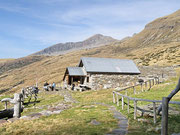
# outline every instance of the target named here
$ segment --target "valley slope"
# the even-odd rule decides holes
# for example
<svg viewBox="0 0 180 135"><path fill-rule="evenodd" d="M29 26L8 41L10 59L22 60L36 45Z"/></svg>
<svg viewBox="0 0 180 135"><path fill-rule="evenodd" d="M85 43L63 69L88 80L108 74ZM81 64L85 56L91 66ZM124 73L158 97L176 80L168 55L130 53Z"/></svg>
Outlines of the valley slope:
<svg viewBox="0 0 180 135"><path fill-rule="evenodd" d="M100 57L121 58L132 59L139 65L158 65L162 66L173 65L180 65L180 9L178 11L170 15L156 19L145 26L144 30L130 38L129 38L124 41L120 41L116 40L104 46L93 48L88 47L80 50L73 50L73 51L63 55L51 56L47 57L41 56L43 57L36 57L37 59L36 61L28 62L25 64L18 63L17 60L11 60L10 63L6 69L9 70L1 70L2 74L0 76L0 91L6 90L5 93L10 92L14 93L16 91L20 91L22 87L35 84L37 80L41 86L46 80L50 83L54 82L58 83L62 81L62 78L66 67L71 66L76 66L81 56L82 57ZM10 65L16 62L16 68L7 68L14 66ZM29 57L33 58L31 55L22 59L29 59ZM1 65L0 69L4 69Z"/></svg>

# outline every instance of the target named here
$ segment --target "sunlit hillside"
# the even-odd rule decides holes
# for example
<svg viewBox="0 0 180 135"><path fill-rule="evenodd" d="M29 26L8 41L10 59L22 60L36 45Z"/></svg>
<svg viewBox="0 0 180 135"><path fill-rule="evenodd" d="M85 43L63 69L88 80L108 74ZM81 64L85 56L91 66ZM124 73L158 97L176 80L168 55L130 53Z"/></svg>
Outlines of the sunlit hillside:
<svg viewBox="0 0 180 135"><path fill-rule="evenodd" d="M158 19L148 24L143 31L137 34L123 42L118 41L109 45L91 49L78 50L64 55L44 57L33 57L31 56L19 59L7 61L0 62L1 67L0 68L2 73L0 75L0 92L3 93L9 92L20 91L21 88L30 85L34 85L37 81L40 86L46 81L50 83L54 82L59 83L61 82L65 71L65 68L69 66L76 66L81 56L82 57L104 57L119 58L132 59L139 65L158 65L163 66L176 65L180 64L180 29L180 10L173 14Z"/></svg>

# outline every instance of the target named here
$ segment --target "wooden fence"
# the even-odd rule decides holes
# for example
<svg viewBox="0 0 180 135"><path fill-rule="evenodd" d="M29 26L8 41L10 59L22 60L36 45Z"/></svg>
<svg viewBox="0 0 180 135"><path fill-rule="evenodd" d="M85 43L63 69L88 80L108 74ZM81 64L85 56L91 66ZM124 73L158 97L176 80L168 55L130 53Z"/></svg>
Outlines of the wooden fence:
<svg viewBox="0 0 180 135"><path fill-rule="evenodd" d="M135 98L130 97L119 93L120 92L113 91L113 103L116 103L118 107L119 105L120 107L120 97L121 99L121 107L123 111L124 109L124 104L125 106L124 98L127 98L127 110L129 114L130 110L129 112L130 108L130 101L133 101L134 103L134 119L138 118L137 117L137 110L139 110L143 113L145 112L149 112L153 113L154 122L155 124L157 120L156 105L158 103L162 103L162 101L160 100L151 100L147 99ZM145 110L142 109L137 106L138 102L138 101L142 101L149 102L153 103L153 111L149 111ZM176 104L180 105L180 102L172 101L168 102L171 104Z"/></svg>
<svg viewBox="0 0 180 135"><path fill-rule="evenodd" d="M22 102L23 96L20 92L20 94L16 93L14 95L14 99L9 98L5 98L0 101L5 103L5 110L1 111L0 114L0 118L4 118L6 117L10 118L13 117L17 118L21 117L22 107ZM7 104L7 102L9 102L14 105L14 108L8 109Z"/></svg>
<svg viewBox="0 0 180 135"><path fill-rule="evenodd" d="M5 98L1 100L2 104L4 101L5 105L5 109L1 111L0 112L0 119L3 118L7 117L9 118L14 117L18 118L21 117L21 113L23 110L24 98L25 100L26 96L29 98L29 102L27 103L29 103L31 99L33 94L34 94L35 100L35 102L37 98L37 94L39 89L37 87L31 86L33 87L27 87L26 89L22 89L21 93L16 93L15 92L14 97L13 99L9 98ZM8 102L14 105L14 107L9 109L8 110L7 104Z"/></svg>
<svg viewBox="0 0 180 135"><path fill-rule="evenodd" d="M141 87L141 91L143 92L147 90L150 90L152 86L157 85L160 83L159 78L160 77L156 77L154 78L139 84L124 88L117 91L113 91L113 103L116 103L118 107L119 105L120 107L120 98L121 100L121 107L123 111L124 109L124 105L127 104L127 110L129 114L130 112L130 101L133 101L134 103L134 107L133 105L134 111L134 119L138 118L137 117L137 110L139 110L143 113L148 112L153 113L153 120L155 124L157 120L156 105L158 103L162 103L162 101L160 100L151 100L147 99L135 98L128 96L128 90L133 89L133 93L136 94L136 87L140 85ZM138 101L149 102L151 102L153 105L153 111L145 110L142 109L137 106L138 105ZM180 102L172 101L168 102L171 104L176 104L180 105ZM120 93L118 93L123 91L125 91L125 95ZM124 99L126 98L127 99L127 103L125 103Z"/></svg>
<svg viewBox="0 0 180 135"><path fill-rule="evenodd" d="M152 87L152 86L156 85L160 83L160 81L159 77L155 77L153 78L148 80L144 82L136 84L132 86L126 87L119 90L116 90L116 92L126 91L125 92L127 96L128 94L128 90L132 89L134 94L137 94L136 88L139 86L141 87L141 92L144 92L151 89Z"/></svg>

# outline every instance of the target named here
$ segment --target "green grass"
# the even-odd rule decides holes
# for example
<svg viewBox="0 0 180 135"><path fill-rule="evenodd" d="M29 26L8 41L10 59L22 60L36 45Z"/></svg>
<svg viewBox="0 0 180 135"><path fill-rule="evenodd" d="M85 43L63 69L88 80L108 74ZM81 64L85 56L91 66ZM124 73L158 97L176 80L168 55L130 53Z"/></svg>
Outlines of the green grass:
<svg viewBox="0 0 180 135"><path fill-rule="evenodd" d="M80 105L82 106L75 107L68 110L63 111L61 114L56 115L52 115L48 117L42 117L38 119L29 121L30 120L20 120L15 122L11 124L7 124L2 127L0 127L0 131L1 135L12 134L19 134L17 135L26 134L32 134L39 135L50 134L77 135L93 135L98 134L96 135L101 135L110 131L117 126L117 121L113 118L112 113L110 113L107 107L96 105ZM95 125L91 124L92 119L97 121L101 123L99 125Z"/></svg>
<svg viewBox="0 0 180 135"><path fill-rule="evenodd" d="M160 134L160 130L156 131L156 127L160 127L161 123L161 118L159 115L157 118L157 123L155 124L153 124L153 118L148 117L144 117L138 116L137 119L139 118L148 119L149 121L148 123L144 122L139 122L136 120L134 120L133 115L134 109L132 108L130 108L130 114L127 113L127 105L124 106L124 110L121 110L121 105L120 103L120 107L117 107L124 115L128 117L129 121L129 124L128 135L136 135L134 134L143 135L145 134L150 135L158 135ZM131 93L127 93L130 94L127 96L144 99L158 100L162 100L162 97L167 97L170 93L176 86L178 81L178 78L173 78L161 84L153 86L150 91L142 92L139 94L134 95L131 91ZM169 134L176 133L180 133L180 123L179 125L180 119L180 115L169 115L168 127L169 131L168 129ZM153 104L150 102L138 101L137 104L138 107L141 107L148 104ZM180 101L180 92L179 92L170 100L173 101ZM178 105L171 105L171 104L168 106L172 107L178 111L180 111L180 106ZM135 102L131 101L130 101L130 105L133 106ZM127 103L127 99L123 100ZM138 88L138 91L140 91L140 88Z"/></svg>
<svg viewBox="0 0 180 135"><path fill-rule="evenodd" d="M73 98L74 98L81 103L95 103L93 102L100 103L108 103L106 104L112 103L112 91L114 90L110 89L108 89L106 90L90 91L86 91L81 93L79 92L73 92L72 94Z"/></svg>
<svg viewBox="0 0 180 135"><path fill-rule="evenodd" d="M112 103L112 94L113 88L108 90L91 91L79 92L72 92L72 97L79 103L72 103L72 108L65 110L59 114L47 116L40 117L39 119L31 120L20 120L13 123L8 123L0 127L0 134L4 135L15 134L47 134L78 135L87 135L104 134L109 132L117 127L117 120L113 116L112 112L110 112L106 106L98 105L94 103L103 103L116 106L116 108L126 116L129 120L128 135L160 135L160 130L155 132L155 129L161 125L161 117L158 116L157 120L157 124L153 124L153 118L147 117L142 117L138 116L138 118L148 119L149 121L148 123L144 122L139 122L133 119L133 108L130 108L130 114L127 113L127 106L125 105L123 110L121 110L121 106L119 107ZM161 100L163 97L168 95L175 87L177 83L178 78L172 78L166 82L159 85L153 86L153 88L149 91L141 93L140 87L138 87L136 91L140 93L133 96L133 90L129 90L131 91L127 94L133 97L146 99ZM35 112L39 112L47 109L47 106L54 106L59 103L63 102L63 97L57 92L40 92L38 100L40 102L35 104L35 108L32 104L28 105L22 114L23 115L27 115ZM180 115L169 115L169 134L176 133L180 133L180 125L179 123L180 119ZM180 92L173 97L172 101L180 101ZM138 106L143 106L150 103L148 102L138 102ZM97 125L91 124L91 120L96 120L101 123ZM178 110L179 106L175 105L170 107L174 107ZM133 106L133 102L129 103ZM38 107L43 107L39 110ZM122 93L125 94L125 92Z"/></svg>
<svg viewBox="0 0 180 135"><path fill-rule="evenodd" d="M0 96L0 100L4 99L5 98L13 98L13 95L7 94L9 95L6 95ZM3 110L4 108L5 103L0 102L0 110ZM9 103L7 104L8 108L14 107L13 106L13 105Z"/></svg>
<svg viewBox="0 0 180 135"><path fill-rule="evenodd" d="M60 92L51 92L41 91L38 95L37 103L33 104L35 103L28 104L30 105L25 105L25 109L26 108L23 112L22 115L27 115L32 113L39 112L43 110L46 110L48 106L54 106L61 102L63 102L64 97L63 97L58 93ZM29 102L28 101L28 97L26 100L25 98L25 103ZM32 103L34 100L34 98L32 98L31 101ZM39 109L40 108L42 109Z"/></svg>

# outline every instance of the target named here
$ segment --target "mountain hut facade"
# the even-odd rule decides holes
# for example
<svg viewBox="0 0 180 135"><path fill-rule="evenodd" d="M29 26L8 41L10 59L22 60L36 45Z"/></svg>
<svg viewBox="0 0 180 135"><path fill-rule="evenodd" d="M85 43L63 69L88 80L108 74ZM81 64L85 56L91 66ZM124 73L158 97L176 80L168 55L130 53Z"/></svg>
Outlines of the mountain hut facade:
<svg viewBox="0 0 180 135"><path fill-rule="evenodd" d="M135 63L131 60L123 59L101 58L89 57L84 57L82 58L81 58L79 63L77 67L67 67L64 76L63 80L65 84L70 85L74 85L76 86L83 85L87 86L92 89L103 89L119 87L123 86L127 83L130 83L138 80L137 76L141 73Z"/></svg>

